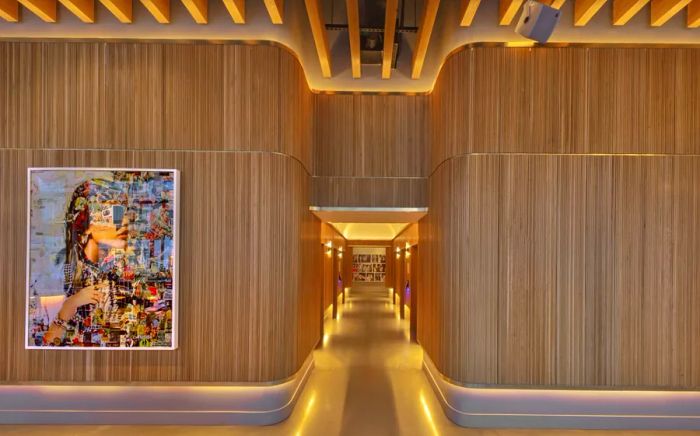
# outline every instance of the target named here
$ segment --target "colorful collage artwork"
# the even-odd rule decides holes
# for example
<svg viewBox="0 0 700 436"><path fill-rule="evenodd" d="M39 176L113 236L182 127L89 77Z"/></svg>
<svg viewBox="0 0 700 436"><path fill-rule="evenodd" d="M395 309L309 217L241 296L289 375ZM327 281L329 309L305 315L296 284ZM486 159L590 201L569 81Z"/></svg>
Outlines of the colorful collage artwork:
<svg viewBox="0 0 700 436"><path fill-rule="evenodd" d="M177 192L178 172L173 170L49 169L29 169L29 234L26 348L118 349L176 349L177 314Z"/></svg>
<svg viewBox="0 0 700 436"><path fill-rule="evenodd" d="M385 254L353 254L353 281L358 282L382 282L385 280L386 268L386 258Z"/></svg>

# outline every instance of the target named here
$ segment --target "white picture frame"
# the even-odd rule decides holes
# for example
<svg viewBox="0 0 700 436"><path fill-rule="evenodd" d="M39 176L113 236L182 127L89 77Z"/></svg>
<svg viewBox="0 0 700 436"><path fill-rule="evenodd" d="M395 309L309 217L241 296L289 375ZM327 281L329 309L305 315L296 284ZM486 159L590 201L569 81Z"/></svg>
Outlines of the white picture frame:
<svg viewBox="0 0 700 436"><path fill-rule="evenodd" d="M29 350L64 351L161 351L166 350L171 351L178 349L179 331L179 269L180 247L179 235L180 221L180 173L179 169L145 168L93 167L28 167L27 174L26 247L26 267L24 337L24 348ZM174 253L172 261L172 303L171 307L172 317L172 334L169 346L127 347L101 346L81 347L47 346L30 345L30 306L32 273L31 268L32 218L32 176L38 172L144 172L173 173L173 190L172 249Z"/></svg>

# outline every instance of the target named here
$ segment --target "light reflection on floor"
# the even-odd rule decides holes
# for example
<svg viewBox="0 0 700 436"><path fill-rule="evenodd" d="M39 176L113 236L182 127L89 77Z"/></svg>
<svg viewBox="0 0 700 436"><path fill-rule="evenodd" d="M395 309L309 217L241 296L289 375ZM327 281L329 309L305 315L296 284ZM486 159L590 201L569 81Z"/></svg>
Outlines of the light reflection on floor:
<svg viewBox="0 0 700 436"><path fill-rule="evenodd" d="M485 430L463 429L452 424L445 416L421 368L422 349L409 341L408 321L399 319L397 308L384 288L364 287L351 289L346 298L346 304L341 307L339 320L327 319L321 348L315 351L316 366L290 418L279 425L264 427L200 427L142 426L0 426L0 434L102 435L154 435L175 436L192 434L209 436L224 435L262 435L327 436L421 435L432 436L457 434L461 435L518 436L543 435L629 435L648 434L671 435L692 434L687 432L598 432L551 430Z"/></svg>

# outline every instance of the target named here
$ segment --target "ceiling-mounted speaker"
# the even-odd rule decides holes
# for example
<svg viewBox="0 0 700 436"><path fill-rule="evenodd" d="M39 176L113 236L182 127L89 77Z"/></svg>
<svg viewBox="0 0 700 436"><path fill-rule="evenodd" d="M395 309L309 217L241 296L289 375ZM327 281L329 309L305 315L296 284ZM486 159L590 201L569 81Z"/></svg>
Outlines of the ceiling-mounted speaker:
<svg viewBox="0 0 700 436"><path fill-rule="evenodd" d="M524 3L522 14L516 28L516 32L526 38L534 40L540 43L545 43L551 35L559 20L560 14L559 10L534 0L529 0Z"/></svg>

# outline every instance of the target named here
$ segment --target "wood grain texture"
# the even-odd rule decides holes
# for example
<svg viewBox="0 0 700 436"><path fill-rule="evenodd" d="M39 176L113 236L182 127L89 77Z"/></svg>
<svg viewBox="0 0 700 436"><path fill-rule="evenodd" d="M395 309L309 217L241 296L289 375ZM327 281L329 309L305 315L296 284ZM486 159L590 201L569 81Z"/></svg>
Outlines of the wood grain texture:
<svg viewBox="0 0 700 436"><path fill-rule="evenodd" d="M7 333L0 342L0 383L31 382L224 382L263 382L284 379L296 372L320 338L323 263L319 255L321 226L309 211L313 144L313 99L297 61L284 50L273 46L191 45L160 43L99 43L0 42L0 193L13 204L0 208L1 228L26 228L26 168L30 166L164 167L181 169L180 348L173 352L134 352L116 353L23 350L25 231L1 233L0 243L5 249L0 264L0 295L7 302L0 311L0 325ZM212 213L212 206L224 213Z"/></svg>
<svg viewBox="0 0 700 436"><path fill-rule="evenodd" d="M170 0L140 0L144 7L148 10L158 23L165 24L170 23Z"/></svg>
<svg viewBox="0 0 700 436"><path fill-rule="evenodd" d="M331 56L329 46L328 37L325 26L325 22L322 7L322 3L318 0L305 0L306 9L316 49L321 71L324 78L329 78L332 76L331 61ZM268 2L276 2L282 0L266 0L266 6ZM275 22L273 17L273 23Z"/></svg>
<svg viewBox="0 0 700 436"><path fill-rule="evenodd" d="M428 170L428 145L426 137L427 109L428 96L328 95L321 94L316 96L315 173L313 184L313 202L317 206L424 207L426 203L424 178Z"/></svg>
<svg viewBox="0 0 700 436"><path fill-rule="evenodd" d="M57 19L57 0L18 0L20 4L46 22L54 23Z"/></svg>
<svg viewBox="0 0 700 436"><path fill-rule="evenodd" d="M432 172L428 184L429 213L420 223L421 258L418 331L420 342L444 374L459 382L507 385L626 388L637 387L696 389L700 386L697 340L690 334L698 325L697 272L693 262L700 244L698 224L700 157L700 89L696 78L700 71L700 50L684 48L570 48L524 49L474 48L457 53L446 62L428 104Z"/></svg>
<svg viewBox="0 0 700 436"><path fill-rule="evenodd" d="M426 136L426 119L427 96L373 95L322 95L316 95L316 142L317 146L315 175L324 176L391 177L426 177L428 169L426 163L428 152Z"/></svg>
<svg viewBox="0 0 700 436"><path fill-rule="evenodd" d="M0 50L0 148L180 149L185 150L271 151L287 154L302 162L310 174L313 166L314 97L308 88L303 71L294 57L284 49L263 45L224 45L157 43L1 42Z"/></svg>
<svg viewBox="0 0 700 436"><path fill-rule="evenodd" d="M672 156L473 155L449 160L430 179L430 213L420 224L421 255L434 261L421 269L418 336L423 346L447 376L461 382L510 385L625 388L636 387L697 389L700 385L697 338L691 334L699 321L698 271L693 260L700 245L700 157Z"/></svg>
<svg viewBox="0 0 700 436"><path fill-rule="evenodd" d="M313 206L338 207L427 207L427 178L398 178L352 177L316 177L312 178L312 202Z"/></svg>
<svg viewBox="0 0 700 436"><path fill-rule="evenodd" d="M352 77L355 78L361 78L361 71L360 36L360 24L358 0L346 0L348 31L351 61Z"/></svg>
<svg viewBox="0 0 700 436"><path fill-rule="evenodd" d="M446 61L429 102L429 135L431 142L431 170L447 158L463 154L480 152L511 153L643 153L700 154L700 105L700 93L696 82L689 78L700 75L697 49L677 48L571 48L526 49L502 48L475 48L458 52Z"/></svg>
<svg viewBox="0 0 700 436"><path fill-rule="evenodd" d="M624 25L646 5L651 1L649 0L612 0L613 4L613 25Z"/></svg>
<svg viewBox="0 0 700 436"><path fill-rule="evenodd" d="M6 207L0 217L3 228L22 228L26 218L26 168L30 166L68 166L163 167L180 169L182 178L180 277L180 348L172 352L88 352L23 350L24 303L24 259L25 243L23 232L3 232L0 241L5 250L0 291L6 302L0 322L8 334L3 336L0 356L1 380L5 382L37 381L154 382L205 382L266 381L287 378L298 369L319 338L317 303L320 298L320 284L314 271L319 267L310 253L318 249L320 229L308 210L308 176L299 162L284 156L266 153L218 153L188 152L1 150L0 155L0 191L13 201L13 208ZM213 205L228 213L210 213Z"/></svg>
<svg viewBox="0 0 700 436"><path fill-rule="evenodd" d="M398 9L398 0L387 0L386 5L385 19L384 36L384 44L382 52L382 71L381 75L382 79L390 79L391 76L392 64L394 53L394 46Z"/></svg>
<svg viewBox="0 0 700 436"><path fill-rule="evenodd" d="M104 6L122 23L128 24L132 22L133 9L133 0L100 0L103 6ZM205 9L205 23L206 21L206 7ZM185 0L186 2L190 0Z"/></svg>
<svg viewBox="0 0 700 436"><path fill-rule="evenodd" d="M64 6L83 22L88 23L94 23L94 0L59 0L62 5Z"/></svg>
<svg viewBox="0 0 700 436"><path fill-rule="evenodd" d="M651 0L651 26L656 27L661 26L683 9L692 1L690 0Z"/></svg>
<svg viewBox="0 0 700 436"><path fill-rule="evenodd" d="M574 26L585 26L604 5L608 0L575 0L574 11Z"/></svg>
<svg viewBox="0 0 700 436"><path fill-rule="evenodd" d="M481 0L462 0L460 12L460 26L470 26L472 23L481 2Z"/></svg>
<svg viewBox="0 0 700 436"><path fill-rule="evenodd" d="M440 0L425 0L416 38L415 46L413 52L411 71L411 78L416 80L420 78L431 38L434 24L436 19Z"/></svg>
<svg viewBox="0 0 700 436"><path fill-rule="evenodd" d="M333 285L335 281L333 277L333 271L342 271L341 266L342 260L337 258L337 254L336 250L341 247L347 251L346 239L329 224L324 222L321 225L320 239L318 243L318 255L322 262L322 270L317 271L323 278L322 288L323 290L323 307L327 308L333 303ZM328 254L328 249L324 244L331 242L334 250L332 254Z"/></svg>

